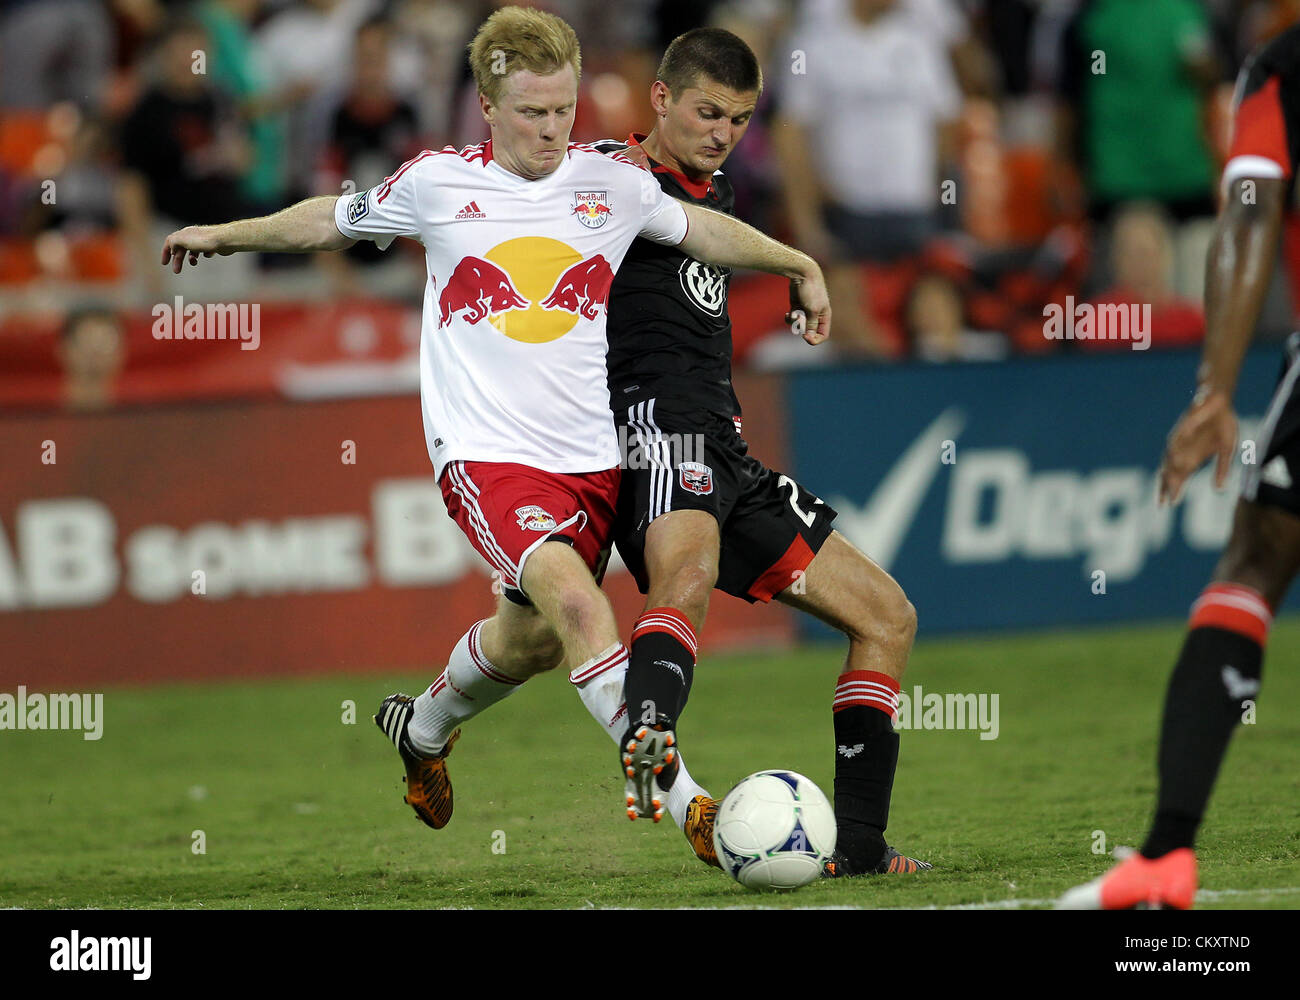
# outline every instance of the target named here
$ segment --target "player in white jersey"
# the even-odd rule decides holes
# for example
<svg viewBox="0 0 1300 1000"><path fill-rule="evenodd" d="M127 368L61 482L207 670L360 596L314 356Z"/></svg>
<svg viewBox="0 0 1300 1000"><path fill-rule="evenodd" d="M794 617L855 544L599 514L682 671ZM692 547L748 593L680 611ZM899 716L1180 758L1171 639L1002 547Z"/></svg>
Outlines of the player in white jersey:
<svg viewBox="0 0 1300 1000"><path fill-rule="evenodd" d="M481 146L420 154L372 190L349 197L308 199L270 217L180 230L166 238L162 261L179 274L186 259L244 251L310 251L343 249L362 237L386 247L399 234L425 245L428 271L421 340L421 394L427 443L450 514L501 577L505 591L492 618L474 624L457 644L442 675L416 699L399 693L386 698L374 720L395 743L406 767L407 801L424 823L439 829L450 819L453 803L445 762L462 723L509 694L529 677L568 660L571 680L587 708L616 743L626 725L622 685L628 659L608 600L600 590L619 485L619 456L606 387L605 305L614 272L637 235L672 245L707 263L785 274L814 338L829 336L830 312L822 273L810 258L725 215L675 201L638 166L568 141L581 66L577 38L564 20L536 10L506 6L484 21L470 46L470 59L492 139ZM684 816L699 789L678 757L679 772L667 799L643 803L643 814Z"/></svg>

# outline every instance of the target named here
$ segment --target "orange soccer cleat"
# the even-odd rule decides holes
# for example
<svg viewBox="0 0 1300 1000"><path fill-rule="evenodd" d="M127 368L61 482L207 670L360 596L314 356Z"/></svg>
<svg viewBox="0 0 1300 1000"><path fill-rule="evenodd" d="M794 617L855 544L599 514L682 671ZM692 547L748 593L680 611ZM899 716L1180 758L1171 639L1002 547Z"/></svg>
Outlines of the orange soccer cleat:
<svg viewBox="0 0 1300 1000"><path fill-rule="evenodd" d="M414 710L412 697L400 692L385 697L374 719L377 726L394 742L405 767L404 780L408 788L403 800L412 807L420 820L433 829L441 829L449 823L453 810L453 793L445 761L460 733L459 729L453 732L440 753L432 757L424 757L411 745L408 735L408 725Z"/></svg>
<svg viewBox="0 0 1300 1000"><path fill-rule="evenodd" d="M1056 904L1058 909L1091 909L1112 910L1142 908L1160 908L1189 909L1193 905L1198 883L1196 855L1191 848L1179 848L1152 861L1135 851L1101 877L1067 891Z"/></svg>
<svg viewBox="0 0 1300 1000"><path fill-rule="evenodd" d="M683 831L696 855L704 863L721 869L714 844L714 829L719 805L718 801L704 795L697 795L688 805Z"/></svg>

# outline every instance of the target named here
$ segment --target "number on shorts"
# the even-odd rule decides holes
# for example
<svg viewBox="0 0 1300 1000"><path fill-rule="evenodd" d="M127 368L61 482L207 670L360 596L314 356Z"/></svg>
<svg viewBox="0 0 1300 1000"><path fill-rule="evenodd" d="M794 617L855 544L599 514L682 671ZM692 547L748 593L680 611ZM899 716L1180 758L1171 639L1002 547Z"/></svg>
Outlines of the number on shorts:
<svg viewBox="0 0 1300 1000"><path fill-rule="evenodd" d="M790 504L795 513L807 527L812 528L816 515L815 511L804 511L797 503L799 488L798 484L787 476L781 475L778 480L778 489L788 485L791 489ZM814 506L823 502L818 498L814 498Z"/></svg>

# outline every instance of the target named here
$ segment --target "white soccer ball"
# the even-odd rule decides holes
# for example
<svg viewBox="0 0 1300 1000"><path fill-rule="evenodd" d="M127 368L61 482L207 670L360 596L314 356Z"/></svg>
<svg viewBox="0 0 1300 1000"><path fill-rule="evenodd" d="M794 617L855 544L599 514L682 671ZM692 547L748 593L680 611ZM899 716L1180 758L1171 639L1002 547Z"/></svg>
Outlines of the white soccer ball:
<svg viewBox="0 0 1300 1000"><path fill-rule="evenodd" d="M715 849L722 867L740 884L751 890L794 890L819 878L825 861L829 859L835 847L837 826L833 808L821 790L807 777L788 770L765 770L746 777L728 792L719 807L714 830Z"/></svg>

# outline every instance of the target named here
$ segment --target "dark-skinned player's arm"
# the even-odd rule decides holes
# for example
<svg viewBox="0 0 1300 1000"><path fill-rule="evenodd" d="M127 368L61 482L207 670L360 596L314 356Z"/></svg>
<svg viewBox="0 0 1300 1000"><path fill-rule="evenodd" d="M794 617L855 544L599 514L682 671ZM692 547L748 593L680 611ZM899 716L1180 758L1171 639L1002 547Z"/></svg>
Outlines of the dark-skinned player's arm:
<svg viewBox="0 0 1300 1000"><path fill-rule="evenodd" d="M1286 181L1275 178L1236 178L1220 212L1208 253L1205 294L1206 334L1194 398L1169 435L1159 474L1159 495L1161 502L1177 502L1189 477L1209 458L1216 455L1215 486L1223 488L1237 445L1237 421L1232 402L1243 357L1249 345L1274 268L1286 198Z"/></svg>
<svg viewBox="0 0 1300 1000"><path fill-rule="evenodd" d="M787 322L797 322L796 309L804 313L807 322L801 334L807 343L817 345L830 336L831 309L824 277L819 266L811 257L775 240L732 216L683 202L689 225L687 235L678 246L681 251L704 263L722 267L745 268L783 275L790 280L792 312L786 315Z"/></svg>
<svg viewBox="0 0 1300 1000"><path fill-rule="evenodd" d="M269 252L307 252L345 249L356 241L340 233L335 223L336 196L321 196L306 199L269 216L240 220L218 225L187 227L168 235L162 250L162 266L171 266L174 273L181 273L187 254L191 265L197 264L199 256L227 255L244 251Z"/></svg>

